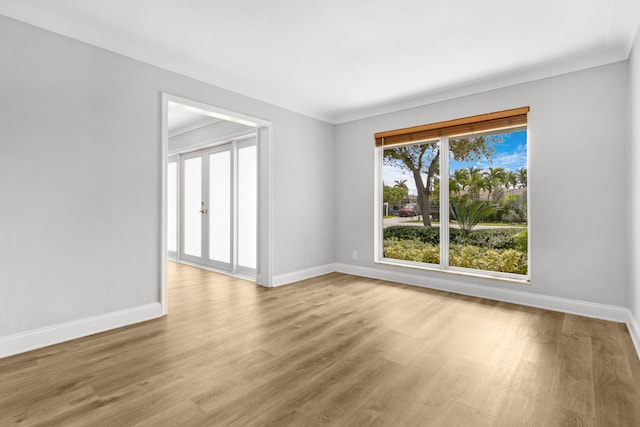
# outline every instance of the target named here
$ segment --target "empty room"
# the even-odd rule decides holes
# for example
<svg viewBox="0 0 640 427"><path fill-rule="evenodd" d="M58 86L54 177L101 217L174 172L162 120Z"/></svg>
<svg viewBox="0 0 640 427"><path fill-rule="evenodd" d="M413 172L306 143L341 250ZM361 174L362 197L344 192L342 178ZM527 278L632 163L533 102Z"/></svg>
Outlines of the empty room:
<svg viewBox="0 0 640 427"><path fill-rule="evenodd" d="M192 1L0 0L0 426L639 426L640 419L640 0L350 1Z"/></svg>

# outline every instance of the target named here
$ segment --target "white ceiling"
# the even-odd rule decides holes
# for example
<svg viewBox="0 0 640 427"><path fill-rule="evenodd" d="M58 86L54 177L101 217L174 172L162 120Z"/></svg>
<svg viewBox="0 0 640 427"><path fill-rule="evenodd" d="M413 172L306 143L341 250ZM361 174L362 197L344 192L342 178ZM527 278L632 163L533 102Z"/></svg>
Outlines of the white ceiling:
<svg viewBox="0 0 640 427"><path fill-rule="evenodd" d="M168 102L168 132L170 137L178 134L203 127L210 124L215 123L221 120L213 117L207 116L192 110L180 104L173 102Z"/></svg>
<svg viewBox="0 0 640 427"><path fill-rule="evenodd" d="M270 0L0 0L0 13L203 81L317 118L335 123L393 110L627 59L640 21L640 0Z"/></svg>
<svg viewBox="0 0 640 427"><path fill-rule="evenodd" d="M185 126L201 120L206 117L199 113L184 108L179 104L173 102L169 102L168 115L168 126L169 130Z"/></svg>

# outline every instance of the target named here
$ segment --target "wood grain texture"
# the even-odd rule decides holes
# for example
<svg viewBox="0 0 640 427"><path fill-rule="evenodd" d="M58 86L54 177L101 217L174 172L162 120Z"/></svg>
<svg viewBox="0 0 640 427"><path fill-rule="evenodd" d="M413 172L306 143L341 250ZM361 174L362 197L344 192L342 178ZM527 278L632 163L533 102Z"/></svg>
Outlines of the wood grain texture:
<svg viewBox="0 0 640 427"><path fill-rule="evenodd" d="M264 289L246 281L179 264L169 263L169 316L0 360L0 426L17 425L40 426L361 426L640 426L640 364L625 325L616 323L335 273L274 289Z"/></svg>

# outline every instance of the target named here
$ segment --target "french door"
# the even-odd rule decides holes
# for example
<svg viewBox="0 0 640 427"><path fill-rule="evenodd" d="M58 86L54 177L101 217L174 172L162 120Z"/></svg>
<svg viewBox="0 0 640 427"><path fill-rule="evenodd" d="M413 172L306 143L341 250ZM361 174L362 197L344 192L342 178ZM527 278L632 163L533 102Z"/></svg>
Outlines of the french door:
<svg viewBox="0 0 640 427"><path fill-rule="evenodd" d="M179 257L183 260L255 278L256 270L257 194L257 149L255 137L241 141L234 141L226 144L181 155L180 161L181 177L180 191L181 195L180 239Z"/></svg>

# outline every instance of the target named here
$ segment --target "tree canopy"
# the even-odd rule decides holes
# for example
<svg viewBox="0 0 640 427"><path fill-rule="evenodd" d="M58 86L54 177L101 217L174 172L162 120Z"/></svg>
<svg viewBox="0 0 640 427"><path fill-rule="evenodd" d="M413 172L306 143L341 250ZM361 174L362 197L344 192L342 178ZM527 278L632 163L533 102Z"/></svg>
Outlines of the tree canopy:
<svg viewBox="0 0 640 427"><path fill-rule="evenodd" d="M410 172L415 182L417 191L417 209L422 215L424 226L431 226L430 215L430 197L434 189L435 179L439 174L440 145L438 141L434 140L415 145L384 149L383 161L386 165L395 166ZM495 153L494 144L501 141L500 136L487 136L460 138L450 138L449 143L450 156L456 161L468 161L483 159L490 161Z"/></svg>
<svg viewBox="0 0 640 427"><path fill-rule="evenodd" d="M391 187L391 186L384 185L383 190L383 201L392 205L397 205L402 203L404 199L408 197L408 189L404 187L398 186Z"/></svg>

